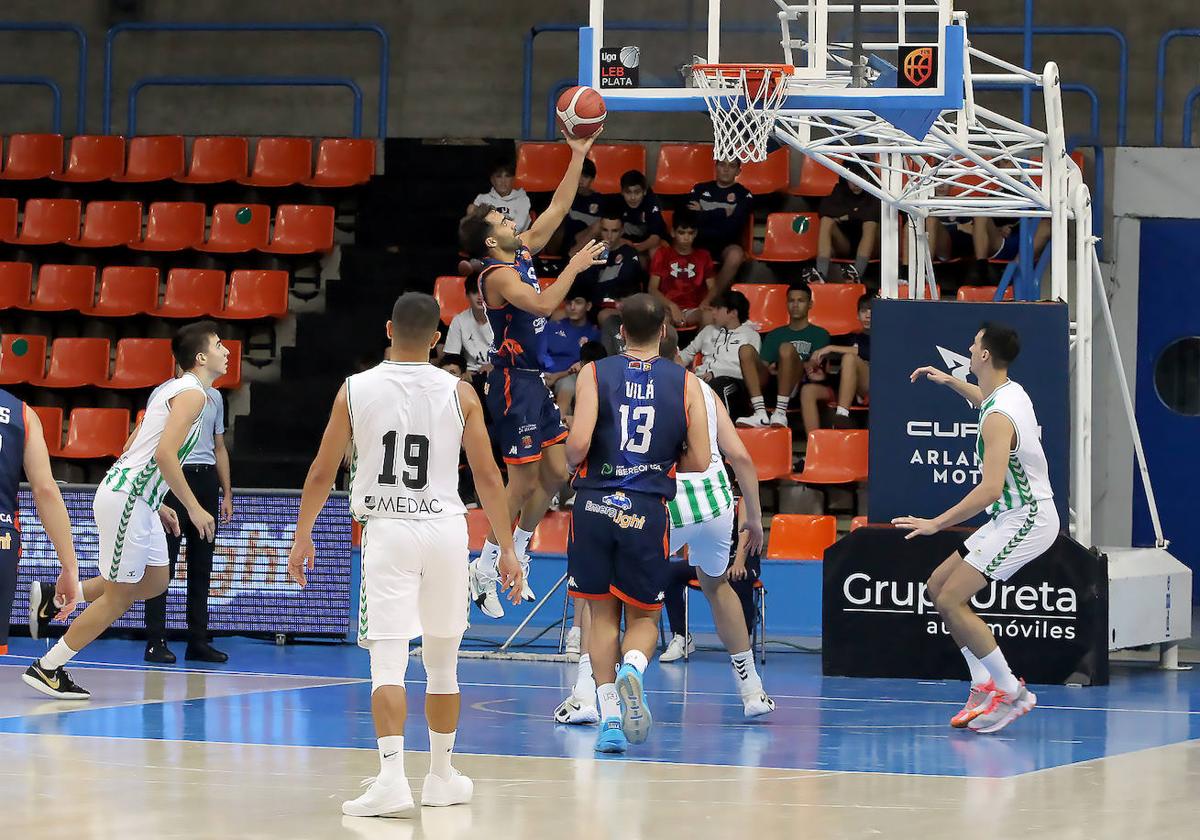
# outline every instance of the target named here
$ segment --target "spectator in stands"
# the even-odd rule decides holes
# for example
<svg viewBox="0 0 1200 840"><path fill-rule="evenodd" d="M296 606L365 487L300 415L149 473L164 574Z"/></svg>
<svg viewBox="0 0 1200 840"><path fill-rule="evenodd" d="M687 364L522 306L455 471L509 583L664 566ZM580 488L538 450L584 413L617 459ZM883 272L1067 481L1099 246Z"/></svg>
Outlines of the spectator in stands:
<svg viewBox="0 0 1200 840"><path fill-rule="evenodd" d="M677 327L697 326L706 323L708 319L705 314L717 292L715 267L709 251L695 246L699 228L699 215L689 210L680 210L675 219L670 244L663 244L655 252L651 262L649 288L650 293L661 300L666 307L672 324Z"/></svg>
<svg viewBox="0 0 1200 840"><path fill-rule="evenodd" d="M878 254L881 207L880 200L858 185L842 177L829 196L822 199L819 206L820 225L816 266L806 279L810 282L826 282L829 277L831 260L835 257L854 257L854 264L843 269L843 279L849 282L861 282L870 260ZM853 172L864 179L868 177L862 167L852 167Z"/></svg>
<svg viewBox="0 0 1200 840"><path fill-rule="evenodd" d="M530 199L524 189L514 188L515 166L508 160L496 163L490 174L491 191L477 195L466 211L468 215L479 212L476 208L485 208L481 211L485 213L494 208L513 221L518 235L528 229L531 223L531 208Z"/></svg>
<svg viewBox="0 0 1200 840"><path fill-rule="evenodd" d="M595 163L590 159L585 159L583 163L577 193L563 225L564 241L569 251L573 253L587 242L589 237L585 236L600 220L606 198L592 188L596 173ZM563 253L557 248L554 253Z"/></svg>
<svg viewBox="0 0 1200 840"><path fill-rule="evenodd" d="M813 380L801 388L801 409L806 430L819 428L820 402L837 399L833 422L834 428L851 428L849 408L857 402L866 403L869 393L870 327L874 294L868 293L860 297L857 306L859 319L864 331L854 335L850 345L827 344L813 353L811 361L814 366ZM841 357L840 371L836 388L819 380L823 366L828 359L836 354Z"/></svg>
<svg viewBox="0 0 1200 840"><path fill-rule="evenodd" d="M618 314L619 301L642 290L644 273L636 249L623 240L623 223L619 214L606 212L598 224L598 237L607 247L606 264L599 266L593 266L580 275L573 288L587 295L598 323L606 334L616 334L618 324L609 324Z"/></svg>
<svg viewBox="0 0 1200 840"><path fill-rule="evenodd" d="M576 240L582 244L601 235L598 228L605 218L619 218L624 226L619 244L628 245L636 251L644 269L648 268L650 255L660 244L667 231L658 199L649 188L644 174L636 170L629 170L620 178L621 194L607 197L601 221Z"/></svg>
<svg viewBox="0 0 1200 840"><path fill-rule="evenodd" d="M479 271L475 270L465 278L464 285L469 307L456 315L450 322L443 350L442 366L446 367L447 357L456 356L461 359L458 375L469 380L484 376L491 370L490 356L493 339L493 331L486 315L479 289Z"/></svg>
<svg viewBox="0 0 1200 840"><path fill-rule="evenodd" d="M975 217L972 229L977 270L968 274L967 281L978 283L987 279L984 269L988 260L1008 262L1018 258L1020 247L1020 218L1005 218ZM1036 225L1033 242L1035 262L1039 257L1051 238L1052 226L1050 219L1044 217Z"/></svg>
<svg viewBox="0 0 1200 840"><path fill-rule="evenodd" d="M708 382L723 401L731 415L735 416L743 409L746 391L739 354L746 348L752 349L756 356L761 342L759 334L746 322L749 316L749 301L741 292L727 291L713 301L712 324L703 328L683 351L683 358L696 375ZM694 361L698 353L701 360Z"/></svg>
<svg viewBox="0 0 1200 840"><path fill-rule="evenodd" d="M697 245L711 254L720 265L716 286L718 293L728 290L747 256L741 243L752 214L753 196L749 189L735 181L741 170L741 163L736 160L715 162L715 180L694 185L687 207L699 214L699 233Z"/></svg>
<svg viewBox="0 0 1200 840"><path fill-rule="evenodd" d="M600 343L600 332L597 326L588 319L591 304L586 295L573 289L564 302L566 316L559 320L552 320L547 325L546 349L550 362L546 369L544 379L555 395L556 402L565 420L572 413L576 376L581 366L581 349L589 343Z"/></svg>
<svg viewBox="0 0 1200 840"><path fill-rule="evenodd" d="M741 348L740 357L741 369L752 407L752 415L736 420L736 425L753 427L788 426L787 409L791 398L807 375L814 354L830 343L830 335L826 330L808 321L813 298L811 288L805 282L798 282L789 287L787 303L790 320L788 324L771 331L763 341L760 354L758 346ZM768 415L763 394L763 384L768 375L776 376L777 396L773 413Z"/></svg>

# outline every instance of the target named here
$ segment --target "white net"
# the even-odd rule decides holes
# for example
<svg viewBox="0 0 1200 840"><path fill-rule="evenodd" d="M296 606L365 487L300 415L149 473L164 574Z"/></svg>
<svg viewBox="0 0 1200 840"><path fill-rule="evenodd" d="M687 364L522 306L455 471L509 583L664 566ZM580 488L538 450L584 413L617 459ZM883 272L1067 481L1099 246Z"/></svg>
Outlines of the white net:
<svg viewBox="0 0 1200 840"><path fill-rule="evenodd" d="M787 94L786 78L792 74L794 68L784 65L761 65L696 64L691 67L695 86L703 90L714 129L714 160L763 161L767 155L767 143L772 134L779 112Z"/></svg>

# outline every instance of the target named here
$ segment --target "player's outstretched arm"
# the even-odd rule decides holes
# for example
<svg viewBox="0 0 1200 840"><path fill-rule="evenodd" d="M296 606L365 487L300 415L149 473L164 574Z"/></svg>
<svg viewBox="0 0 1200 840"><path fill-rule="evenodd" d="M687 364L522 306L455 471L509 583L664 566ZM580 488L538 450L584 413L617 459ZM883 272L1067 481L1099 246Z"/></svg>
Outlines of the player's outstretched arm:
<svg viewBox="0 0 1200 840"><path fill-rule="evenodd" d="M189 389L178 394L171 399L167 421L155 453L155 458L164 479L171 491L181 503L202 538L211 543L215 538L215 519L201 505L188 485L181 466L180 452L189 430L204 409L207 399L206 392L195 389Z"/></svg>
<svg viewBox="0 0 1200 840"><path fill-rule="evenodd" d="M573 420L566 444L566 453L569 473L573 474L586 458L591 444L598 414L598 393L595 366L593 362L582 367L577 377Z"/></svg>
<svg viewBox="0 0 1200 840"><path fill-rule="evenodd" d="M592 266L605 264L606 260L603 256L605 245L601 242L589 241L589 243L573 256L556 281L539 293L521 279L516 270L509 267L494 269L489 275L487 281L489 292L498 292L505 301L528 313L547 318L563 303L574 281L578 275Z"/></svg>
<svg viewBox="0 0 1200 840"><path fill-rule="evenodd" d="M572 150L572 157L562 180L553 195L549 206L521 236L522 244L535 254L541 251L556 232L570 210L576 196L583 162L592 145L603 129L586 138L572 138L564 133L564 138Z"/></svg>
<svg viewBox="0 0 1200 840"><path fill-rule="evenodd" d="M47 448L41 423L35 411L25 411L26 435L23 459L24 470L39 518L56 552L62 570L56 585L56 603L60 608L56 618L63 621L72 612L79 599L78 564L73 542L69 516L57 484L53 477Z"/></svg>
<svg viewBox="0 0 1200 840"><path fill-rule="evenodd" d="M975 407L979 407L983 402L982 392L978 386L959 379L935 367L927 366L916 369L910 376L910 381L915 383L923 376L927 377L930 381L950 387L962 396Z"/></svg>
<svg viewBox="0 0 1200 840"><path fill-rule="evenodd" d="M740 530L748 532L746 551L750 554L760 553L763 543L763 530L758 478L756 467L724 405L720 400L714 400L717 417L717 439L720 452L731 463L743 498L744 521Z"/></svg>
<svg viewBox="0 0 1200 840"><path fill-rule="evenodd" d="M511 529L512 521L502 478L493 457L490 439L484 423L481 403L473 388L465 382L457 384L457 394L464 421L462 442L472 473L477 495L501 550L498 566L502 589L513 604L520 604L522 569L516 555Z"/></svg>
<svg viewBox="0 0 1200 840"><path fill-rule="evenodd" d="M307 584L305 570L314 568L315 550L311 534L317 518L327 499L343 457L351 443L351 422L346 384L344 382L337 394L316 456L310 466L302 492L295 534L288 561L289 574L302 587Z"/></svg>
<svg viewBox="0 0 1200 840"><path fill-rule="evenodd" d="M685 373L686 408L688 427L687 439L688 447L687 452L679 459L678 468L679 472L703 472L711 463L711 451L708 433L707 409L701 388L705 387L693 373Z"/></svg>

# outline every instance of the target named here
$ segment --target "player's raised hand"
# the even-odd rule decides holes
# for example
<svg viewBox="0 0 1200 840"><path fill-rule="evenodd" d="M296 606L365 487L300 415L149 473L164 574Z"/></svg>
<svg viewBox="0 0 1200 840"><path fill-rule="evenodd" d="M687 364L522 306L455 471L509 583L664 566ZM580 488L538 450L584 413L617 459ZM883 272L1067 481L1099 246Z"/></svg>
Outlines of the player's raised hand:
<svg viewBox="0 0 1200 840"><path fill-rule="evenodd" d="M905 539L913 539L914 537L932 535L939 532L940 528L934 520L908 516L893 518L892 524L898 528L908 530Z"/></svg>
<svg viewBox="0 0 1200 840"><path fill-rule="evenodd" d="M764 541L764 535L761 519L752 520L748 518L740 530L747 534L746 545L746 555L751 556L759 554L762 549Z"/></svg>
<svg viewBox="0 0 1200 840"><path fill-rule="evenodd" d="M514 550L508 550L502 549L498 564L501 589L511 603L517 605L521 603L522 591L523 570Z"/></svg>
<svg viewBox="0 0 1200 840"><path fill-rule="evenodd" d="M603 133L603 126L588 137L577 138L570 135L564 130L561 131L562 135L573 152L583 155L586 155L591 148L596 139Z"/></svg>
<svg viewBox="0 0 1200 840"><path fill-rule="evenodd" d="M917 369L910 375L910 381L914 383L923 376L927 377L931 381L938 384L948 384L953 381L953 377L944 371L932 366L925 366Z"/></svg>
<svg viewBox="0 0 1200 840"><path fill-rule="evenodd" d="M314 569L315 559L315 547L311 536L302 537L297 535L289 552L288 563L289 576L302 588L307 585L306 570Z"/></svg>
<svg viewBox="0 0 1200 840"><path fill-rule="evenodd" d="M607 261L607 245L604 241L590 240L570 259L568 265L578 274L595 265L605 265Z"/></svg>

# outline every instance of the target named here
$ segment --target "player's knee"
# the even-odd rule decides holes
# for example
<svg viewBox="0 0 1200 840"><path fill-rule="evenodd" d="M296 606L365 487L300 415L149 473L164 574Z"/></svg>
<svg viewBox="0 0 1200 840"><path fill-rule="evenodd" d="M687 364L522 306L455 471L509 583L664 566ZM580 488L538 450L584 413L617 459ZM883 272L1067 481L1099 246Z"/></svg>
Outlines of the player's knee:
<svg viewBox="0 0 1200 840"><path fill-rule="evenodd" d="M944 615L960 608L964 603L963 599L956 595L945 591L944 589L939 589L939 591L934 597L934 601L935 607L939 614Z"/></svg>
<svg viewBox="0 0 1200 840"><path fill-rule="evenodd" d="M941 590L941 580L935 575L930 576L926 583L926 587L927 593L930 599L936 602L936 600L940 594Z"/></svg>
<svg viewBox="0 0 1200 840"><path fill-rule="evenodd" d="M426 694L459 694L457 678L458 650L460 638L446 639L426 636L423 640L422 649L422 658L426 673Z"/></svg>
<svg viewBox="0 0 1200 840"><path fill-rule="evenodd" d="M565 460L559 459L552 460L543 458L540 472L541 482L544 490L554 493L561 489L568 477Z"/></svg>
<svg viewBox="0 0 1200 840"><path fill-rule="evenodd" d="M745 252L742 246L734 244L725 248L722 255L722 261L728 264L740 266L745 260Z"/></svg>
<svg viewBox="0 0 1200 840"><path fill-rule="evenodd" d="M740 361L750 363L756 363L759 357L757 350L752 346L748 344L744 344L739 347L738 353Z"/></svg>
<svg viewBox="0 0 1200 840"><path fill-rule="evenodd" d="M370 642L370 666L373 692L384 686L404 686L409 654L409 639L380 639Z"/></svg>

